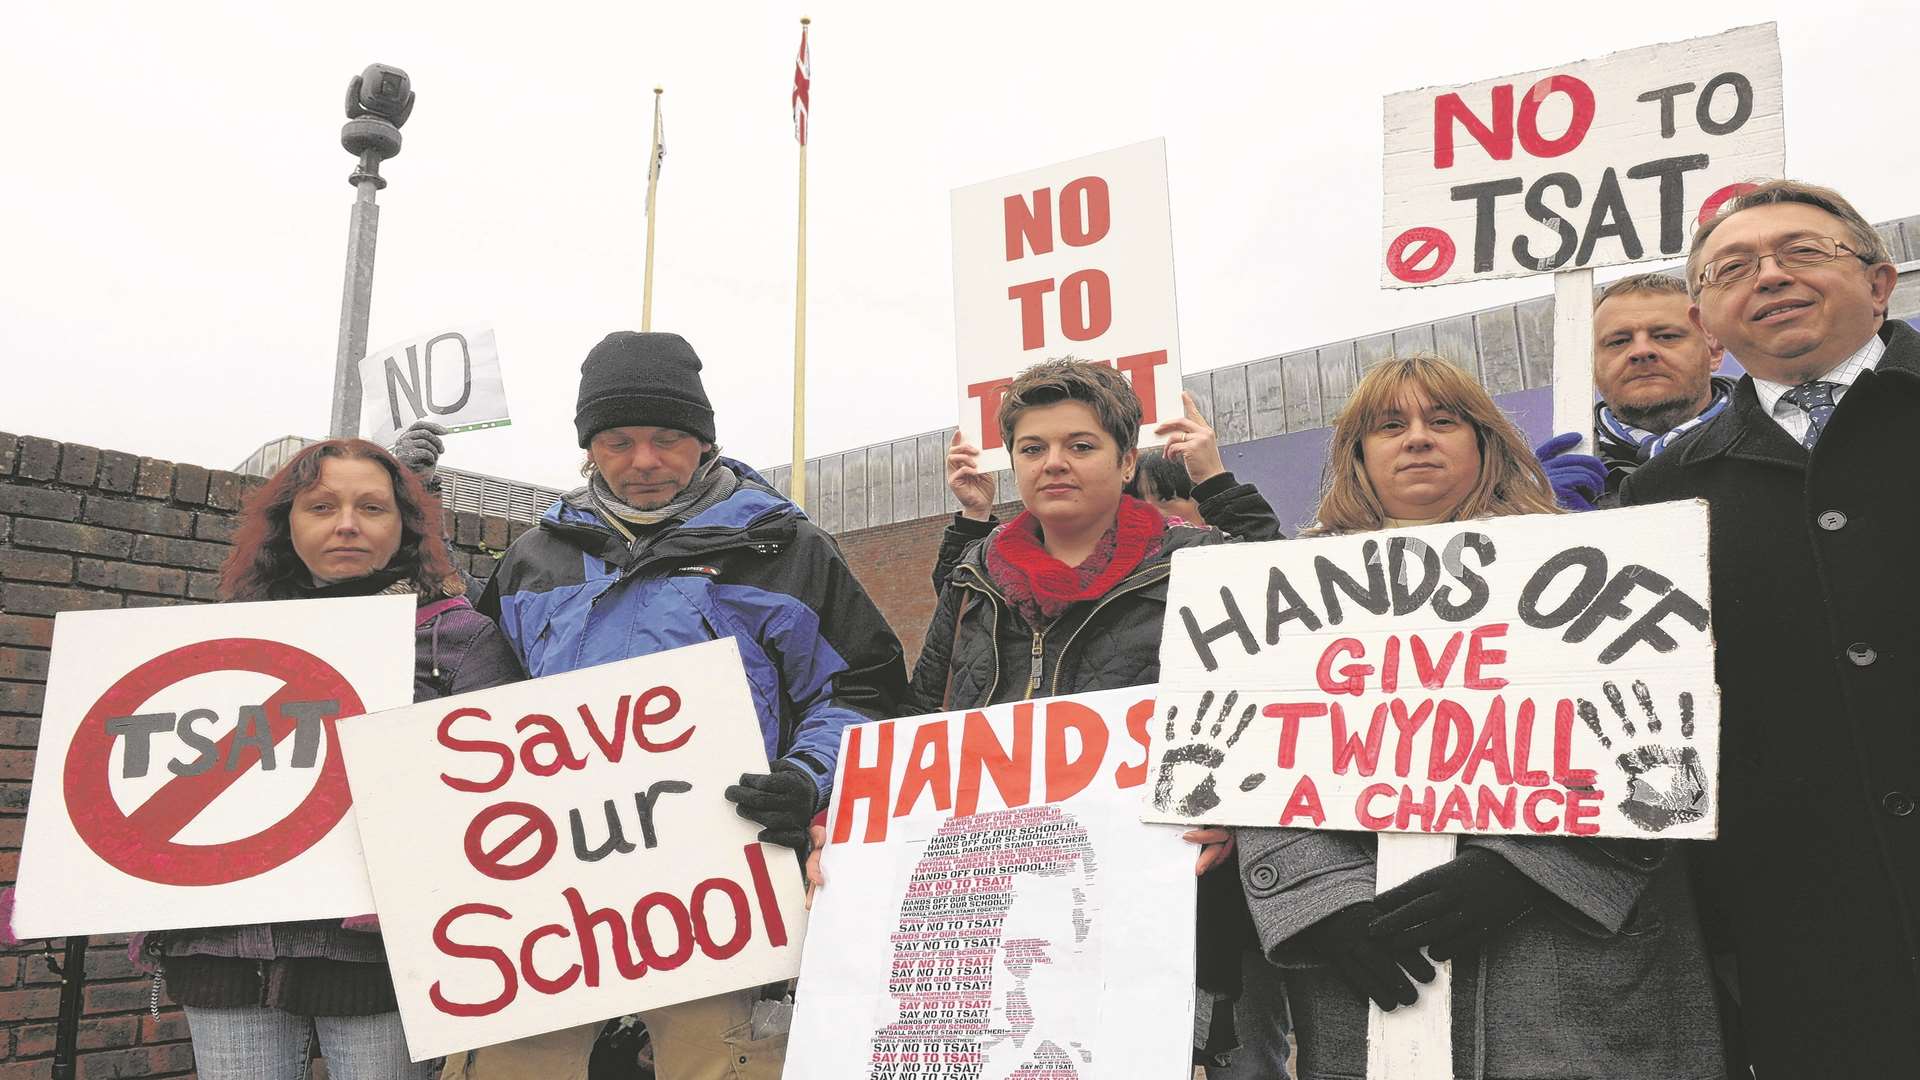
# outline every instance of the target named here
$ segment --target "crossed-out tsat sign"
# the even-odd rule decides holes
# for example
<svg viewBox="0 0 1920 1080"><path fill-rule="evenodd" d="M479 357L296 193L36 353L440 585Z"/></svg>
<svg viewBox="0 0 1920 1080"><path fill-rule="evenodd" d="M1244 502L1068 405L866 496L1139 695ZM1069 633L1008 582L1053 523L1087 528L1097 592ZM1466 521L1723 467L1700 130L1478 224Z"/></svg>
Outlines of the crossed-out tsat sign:
<svg viewBox="0 0 1920 1080"><path fill-rule="evenodd" d="M70 819L81 840L105 862L126 874L155 883L179 886L220 885L256 876L292 860L328 835L350 810L351 798L333 720L365 711L347 679L326 662L296 647L263 639L231 638L193 643L146 661L116 681L87 712L73 738L65 762L63 790ZM255 672L284 680L284 685L260 707L274 744L294 733L300 723L285 707L289 703L325 701L337 706L325 720L326 751L311 791L289 814L250 835L219 844L182 844L173 839L214 803L219 796L264 760L257 740L239 739L239 727L214 743L213 758L226 766L178 774L130 813L122 810L109 789L115 733L107 722L135 716L155 695L188 678L223 671Z"/></svg>

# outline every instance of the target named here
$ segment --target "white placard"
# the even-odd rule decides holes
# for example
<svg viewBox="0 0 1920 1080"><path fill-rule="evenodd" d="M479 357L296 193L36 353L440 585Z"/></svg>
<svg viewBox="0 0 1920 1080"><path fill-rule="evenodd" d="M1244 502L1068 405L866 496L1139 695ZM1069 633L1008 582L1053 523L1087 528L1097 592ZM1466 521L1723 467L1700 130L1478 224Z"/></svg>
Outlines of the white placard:
<svg viewBox="0 0 1920 1080"><path fill-rule="evenodd" d="M784 979L796 974L805 922L801 874L791 850L756 842L759 827L740 817L722 793L744 773L767 771L757 716L735 642L731 638L426 703L341 726L381 925L410 1054L418 1060Z"/></svg>
<svg viewBox="0 0 1920 1080"><path fill-rule="evenodd" d="M1162 647L1162 698L1173 718L1152 728L1154 779L1147 819L1389 832L1497 833L1570 837L1711 838L1716 829L1719 718L1709 614L1706 504L1697 501L1581 514L1512 517L1334 537L1192 549L1175 554Z"/></svg>
<svg viewBox="0 0 1920 1080"><path fill-rule="evenodd" d="M371 597L60 613L57 617L17 889L14 929L24 939L362 915L373 909L334 720L412 700L414 599L407 596Z"/></svg>
<svg viewBox="0 0 1920 1080"><path fill-rule="evenodd" d="M1183 415L1165 144L1157 139L954 190L952 196L958 424L967 441L982 448L981 467L991 471L1009 466L995 418L1006 385L1022 370L1041 360L1066 356L1115 364L1129 378L1144 407L1141 446L1161 444L1150 432L1156 424Z"/></svg>
<svg viewBox="0 0 1920 1080"><path fill-rule="evenodd" d="M1617 52L1602 58L1466 84L1396 93L1385 98L1384 215L1381 279L1383 287L1412 287L1672 258L1683 254L1696 220L1755 180L1779 177L1785 168L1781 62L1776 26L1770 22L1706 37Z"/></svg>
<svg viewBox="0 0 1920 1080"><path fill-rule="evenodd" d="M785 1075L791 1080L1071 1076L1086 1080L1184 1080L1191 1075L1196 847L1179 839L1180 830L1139 822L1137 789L1145 782L1145 729L1155 709L1150 686L849 727L845 733L823 867L828 884L816 895Z"/></svg>
<svg viewBox="0 0 1920 1080"><path fill-rule="evenodd" d="M494 329L483 325L449 330L408 340L368 354L359 364L363 396L360 429L364 437L382 446L391 446L397 434L417 420L426 419L447 427L450 433L510 425L510 420Z"/></svg>

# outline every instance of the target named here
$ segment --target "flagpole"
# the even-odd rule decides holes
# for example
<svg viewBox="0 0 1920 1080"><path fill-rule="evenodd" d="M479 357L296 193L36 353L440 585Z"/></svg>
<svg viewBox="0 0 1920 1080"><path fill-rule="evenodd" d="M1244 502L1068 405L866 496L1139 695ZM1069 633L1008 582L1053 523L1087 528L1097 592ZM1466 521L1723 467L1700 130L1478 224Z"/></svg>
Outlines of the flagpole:
<svg viewBox="0 0 1920 1080"><path fill-rule="evenodd" d="M653 285L657 184L660 170L661 136L661 100L664 87L656 86L654 90L655 102L652 146L648 162L648 182L646 200L647 227L641 329L648 332L651 328L651 314Z"/></svg>
<svg viewBox="0 0 1920 1080"><path fill-rule="evenodd" d="M800 142L798 158L798 207L794 382L794 405L792 463L790 467L789 496L794 504L804 510L806 502L805 409L806 221L807 192L806 181L807 144L804 136ZM803 51L810 18L803 16L800 20L803 33Z"/></svg>

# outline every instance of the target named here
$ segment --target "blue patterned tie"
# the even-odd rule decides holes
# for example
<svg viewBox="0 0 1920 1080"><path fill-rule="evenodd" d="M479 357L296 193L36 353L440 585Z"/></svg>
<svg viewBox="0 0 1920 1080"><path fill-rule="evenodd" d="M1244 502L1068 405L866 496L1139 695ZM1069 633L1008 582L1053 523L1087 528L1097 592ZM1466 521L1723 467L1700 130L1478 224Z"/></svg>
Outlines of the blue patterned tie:
<svg viewBox="0 0 1920 1080"><path fill-rule="evenodd" d="M1825 381L1812 381L1795 386L1784 393L1781 397L1807 413L1810 421L1808 429L1802 439L1803 447L1809 451L1813 449L1836 406L1834 393L1842 387L1837 383Z"/></svg>

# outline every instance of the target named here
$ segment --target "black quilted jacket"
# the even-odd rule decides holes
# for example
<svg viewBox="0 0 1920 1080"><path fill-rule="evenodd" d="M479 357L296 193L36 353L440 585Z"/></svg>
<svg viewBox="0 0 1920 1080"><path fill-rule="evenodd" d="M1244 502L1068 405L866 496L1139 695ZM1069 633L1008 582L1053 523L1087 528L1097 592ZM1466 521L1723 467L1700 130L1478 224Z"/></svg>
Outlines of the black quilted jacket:
<svg viewBox="0 0 1920 1080"><path fill-rule="evenodd" d="M1030 627L1008 603L986 570L986 539L995 526L958 519L947 531L934 580L942 594L914 670L912 690L918 711L927 713L1148 684L1158 679L1158 655L1172 553L1182 548L1240 540L1282 539L1277 518L1264 497L1251 484L1238 484L1228 472L1194 489L1204 517L1221 528L1169 527L1163 548L1102 597L1074 604L1043 630Z"/></svg>

